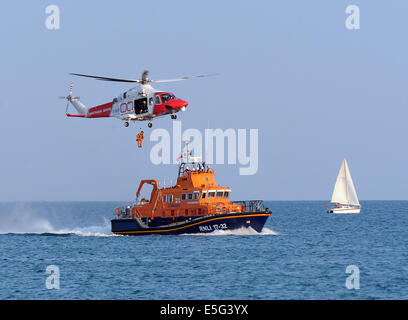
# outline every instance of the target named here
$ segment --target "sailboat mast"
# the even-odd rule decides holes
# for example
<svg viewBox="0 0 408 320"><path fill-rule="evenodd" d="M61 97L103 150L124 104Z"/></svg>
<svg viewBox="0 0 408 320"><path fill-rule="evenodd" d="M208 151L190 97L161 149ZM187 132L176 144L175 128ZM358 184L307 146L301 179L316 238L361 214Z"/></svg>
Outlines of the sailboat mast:
<svg viewBox="0 0 408 320"><path fill-rule="evenodd" d="M349 194L348 185L348 181L347 176L348 166L346 158L345 157L343 161L344 163L344 170L346 191L347 204L350 204Z"/></svg>

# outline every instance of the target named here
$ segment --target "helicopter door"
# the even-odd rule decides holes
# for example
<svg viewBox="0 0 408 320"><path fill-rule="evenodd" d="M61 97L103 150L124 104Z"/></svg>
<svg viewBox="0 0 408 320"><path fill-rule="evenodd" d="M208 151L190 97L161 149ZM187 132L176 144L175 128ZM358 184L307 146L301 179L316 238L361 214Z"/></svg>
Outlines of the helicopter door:
<svg viewBox="0 0 408 320"><path fill-rule="evenodd" d="M147 113L148 112L147 99L148 98L141 98L143 99L134 100L134 106L135 112L138 116L140 114Z"/></svg>
<svg viewBox="0 0 408 320"><path fill-rule="evenodd" d="M147 97L148 101L148 109L149 113L153 114L151 113L153 113L154 105L154 95L151 95Z"/></svg>

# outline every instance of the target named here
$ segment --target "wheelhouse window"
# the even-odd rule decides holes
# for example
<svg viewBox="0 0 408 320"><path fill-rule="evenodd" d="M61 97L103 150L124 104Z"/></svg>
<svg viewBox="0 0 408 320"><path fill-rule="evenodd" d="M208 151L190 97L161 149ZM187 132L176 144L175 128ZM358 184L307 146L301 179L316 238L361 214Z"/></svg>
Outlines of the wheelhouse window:
<svg viewBox="0 0 408 320"><path fill-rule="evenodd" d="M199 200L200 196L200 192L199 191L195 191L194 194L194 200Z"/></svg>
<svg viewBox="0 0 408 320"><path fill-rule="evenodd" d="M173 196L171 193L168 197L168 202L171 203L173 202Z"/></svg>
<svg viewBox="0 0 408 320"><path fill-rule="evenodd" d="M224 198L228 198L229 196L229 191L225 191L224 194Z"/></svg>
<svg viewBox="0 0 408 320"><path fill-rule="evenodd" d="M205 192L204 190L202 193L202 197L201 195L202 199L205 199L207 194L206 190Z"/></svg>
<svg viewBox="0 0 408 320"><path fill-rule="evenodd" d="M216 193L216 197L219 198L223 197L223 191L219 191Z"/></svg>
<svg viewBox="0 0 408 320"><path fill-rule="evenodd" d="M184 192L181 196L181 200L183 201L186 200L187 196L186 192L185 194Z"/></svg>
<svg viewBox="0 0 408 320"><path fill-rule="evenodd" d="M208 192L208 198L214 198L216 193L215 192L215 191L211 192Z"/></svg>
<svg viewBox="0 0 408 320"><path fill-rule="evenodd" d="M165 103L170 100L175 99L175 96L171 94L167 93L165 93L161 95L161 100L162 98L163 103Z"/></svg>
<svg viewBox="0 0 408 320"><path fill-rule="evenodd" d="M188 200L193 200L193 193L188 193Z"/></svg>
<svg viewBox="0 0 408 320"><path fill-rule="evenodd" d="M167 201L167 195L163 195L163 203L166 203Z"/></svg>

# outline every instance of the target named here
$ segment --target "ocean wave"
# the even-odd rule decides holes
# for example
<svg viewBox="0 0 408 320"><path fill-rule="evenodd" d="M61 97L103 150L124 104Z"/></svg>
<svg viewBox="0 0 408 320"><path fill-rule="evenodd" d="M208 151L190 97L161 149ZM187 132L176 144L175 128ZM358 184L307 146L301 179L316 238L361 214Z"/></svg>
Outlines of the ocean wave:
<svg viewBox="0 0 408 320"><path fill-rule="evenodd" d="M116 235L112 233L86 231L87 228L83 228L82 230L78 229L74 229L70 230L66 229L49 231L50 232L12 232L0 233L0 234L5 235L22 235L43 236L58 236L62 237L67 236L73 236L94 237L104 237L119 236L121 235Z"/></svg>
<svg viewBox="0 0 408 320"><path fill-rule="evenodd" d="M240 227L242 228L231 230L216 230L212 232L206 233L181 234L184 236L202 236L206 237L210 236L258 236L275 235L279 235L279 233L271 229L264 227L261 232L257 232L257 231L250 227Z"/></svg>
<svg viewBox="0 0 408 320"><path fill-rule="evenodd" d="M66 235L87 236L104 237L115 236L110 230L110 222L108 219L104 218L104 223L101 225L92 226L84 227L77 227L70 229L61 229L54 232L53 233L57 235L66 234Z"/></svg>

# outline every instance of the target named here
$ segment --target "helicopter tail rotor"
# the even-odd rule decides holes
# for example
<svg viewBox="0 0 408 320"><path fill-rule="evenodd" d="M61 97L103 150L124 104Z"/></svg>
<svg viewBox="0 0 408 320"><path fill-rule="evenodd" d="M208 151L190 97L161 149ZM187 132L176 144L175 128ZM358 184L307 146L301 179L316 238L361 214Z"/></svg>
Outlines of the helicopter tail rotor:
<svg viewBox="0 0 408 320"><path fill-rule="evenodd" d="M66 110L66 114L68 114L68 111L69 103L74 100L78 100L81 98L79 97L72 97L73 87L73 82L71 82L68 96L59 96L59 99L66 99L67 101Z"/></svg>

